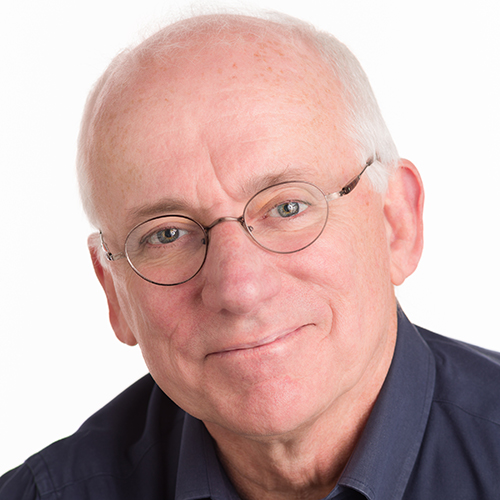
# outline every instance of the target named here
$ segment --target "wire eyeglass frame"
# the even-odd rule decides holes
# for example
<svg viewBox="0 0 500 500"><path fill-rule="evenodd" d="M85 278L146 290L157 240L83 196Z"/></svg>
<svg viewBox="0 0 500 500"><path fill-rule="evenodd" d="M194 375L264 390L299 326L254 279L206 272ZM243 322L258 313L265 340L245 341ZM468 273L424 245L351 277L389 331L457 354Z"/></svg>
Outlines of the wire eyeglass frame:
<svg viewBox="0 0 500 500"><path fill-rule="evenodd" d="M125 239L124 251L119 253L113 254L105 243L103 233L99 229L100 240L101 246L107 261L114 262L125 257L128 263L136 274L146 281L159 286L175 286L187 282L193 278L199 273L205 262L208 251L209 239L209 231L217 225L223 222L238 222L257 245L273 253L284 254L294 253L303 250L313 244L322 234L328 220L329 210L329 202L345 196L351 193L358 184L363 174L373 163L374 159L370 158L366 163L360 173L351 179L343 188L336 192L326 194L317 186L312 183L303 181L287 181L269 186L255 193L246 204L242 215L238 217L230 216L222 217L218 218L206 227L194 219L186 216L173 214L163 215L157 216L142 222L133 227L128 233ZM245 217L247 209L251 202L263 192L282 185L292 185L297 184L308 185L313 187L322 194L326 202L326 211L322 228L314 238L307 244L297 249L289 251L284 251L274 250L264 245L252 234L253 228L246 223ZM130 237L139 227L156 220L169 217L178 217L195 223L203 232L205 236L203 243L205 246L205 251L203 259L199 267L190 277L174 283L164 283L152 280L142 274L135 266L128 255L127 248L127 244Z"/></svg>

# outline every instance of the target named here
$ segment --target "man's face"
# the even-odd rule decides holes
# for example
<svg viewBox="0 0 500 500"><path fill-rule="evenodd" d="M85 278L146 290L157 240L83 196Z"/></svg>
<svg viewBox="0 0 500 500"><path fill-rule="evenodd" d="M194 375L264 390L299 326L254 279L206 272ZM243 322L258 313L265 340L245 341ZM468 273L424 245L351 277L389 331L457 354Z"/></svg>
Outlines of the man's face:
<svg viewBox="0 0 500 500"><path fill-rule="evenodd" d="M387 369L395 339L395 301L390 280L390 262L382 197L374 192L364 177L350 196L331 202L327 227L318 241L301 252L285 255L271 253L257 246L237 222L224 222L211 229L207 259L200 273L186 283L172 287L155 286L143 280L121 259L104 270L116 333L124 342L138 341L151 374L164 392L189 413L205 421L209 429L217 427L247 435L277 435L314 423L338 409L350 398L360 397L380 370ZM112 252L122 251L127 231L147 218L172 213L187 215L207 226L221 216L241 216L245 203L257 190L284 179L311 181L326 192L337 191L363 168L338 130L345 110L337 98L336 85L322 65L309 54L288 57L286 48L276 42L254 46L247 44L212 51L194 47L195 58L178 59L165 70L152 66L130 81L126 95L109 109L102 124L102 144L96 153L102 181L97 192L103 233Z"/></svg>

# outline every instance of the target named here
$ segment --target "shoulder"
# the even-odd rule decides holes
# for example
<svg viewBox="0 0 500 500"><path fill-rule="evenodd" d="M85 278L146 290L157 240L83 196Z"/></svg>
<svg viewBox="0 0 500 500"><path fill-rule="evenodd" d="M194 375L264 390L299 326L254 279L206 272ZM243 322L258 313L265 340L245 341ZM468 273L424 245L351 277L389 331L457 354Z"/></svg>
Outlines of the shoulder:
<svg viewBox="0 0 500 500"><path fill-rule="evenodd" d="M442 336L418 327L420 333L434 355L436 366L436 382L434 396L434 403L453 405L465 412L480 418L488 419L500 425L500 400L499 396L500 378L500 353L492 351Z"/></svg>
<svg viewBox="0 0 500 500"><path fill-rule="evenodd" d="M417 460L404 499L453 498L496 498L500 489L500 478L498 471L500 460L500 354L438 335L418 327L419 332L434 356L436 369L434 393L426 428Z"/></svg>
<svg viewBox="0 0 500 500"><path fill-rule="evenodd" d="M39 497L33 475L26 465L23 465L13 470L0 477L0 500L37 500L41 497Z"/></svg>
<svg viewBox="0 0 500 500"><path fill-rule="evenodd" d="M77 500L89 498L97 500L125 500L131 498L165 498L165 484L169 447L173 457L179 444L179 435L184 413L163 394L150 377L146 376L133 385L86 421L74 435L54 443L30 458L21 466L0 479L0 500L34 500L40 498Z"/></svg>

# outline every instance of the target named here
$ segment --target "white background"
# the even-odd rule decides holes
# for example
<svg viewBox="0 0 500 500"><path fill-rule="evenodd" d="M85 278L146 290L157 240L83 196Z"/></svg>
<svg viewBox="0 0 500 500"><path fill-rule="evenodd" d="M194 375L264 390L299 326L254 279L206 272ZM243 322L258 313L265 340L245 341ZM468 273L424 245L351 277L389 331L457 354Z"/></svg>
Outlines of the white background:
<svg viewBox="0 0 500 500"><path fill-rule="evenodd" d="M0 237L0 474L49 443L72 432L90 415L146 371L138 349L119 345L108 325L104 296L94 276L86 250L86 235L91 231L80 209L74 172L75 142L85 95L112 57L147 27L153 28L188 3L183 1L129 0L4 0L0 9ZM500 351L500 327L496 317L500 302L499 234L500 230L500 97L500 2L496 0L422 0L415 2L400 0L265 0L234 5L276 9L304 19L334 33L354 51L367 71L401 155L412 160L420 169L426 188L426 246L419 270L397 291L405 310L414 322L448 335Z"/></svg>

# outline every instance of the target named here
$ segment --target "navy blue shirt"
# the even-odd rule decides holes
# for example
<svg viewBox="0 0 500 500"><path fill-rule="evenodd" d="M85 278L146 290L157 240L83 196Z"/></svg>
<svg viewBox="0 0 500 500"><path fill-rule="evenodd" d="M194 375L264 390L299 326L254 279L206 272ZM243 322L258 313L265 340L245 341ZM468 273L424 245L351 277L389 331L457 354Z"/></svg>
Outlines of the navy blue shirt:
<svg viewBox="0 0 500 500"><path fill-rule="evenodd" d="M336 487L325 499L331 500L366 499L371 500L500 499L500 355L486 350L443 337L412 326L400 310L398 320L398 335L394 358L387 377L361 437ZM53 444L30 458L22 465L0 478L0 500L240 500L218 460L212 439L201 422L182 411L158 388L150 376L145 376L88 420L74 435Z"/></svg>

